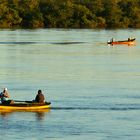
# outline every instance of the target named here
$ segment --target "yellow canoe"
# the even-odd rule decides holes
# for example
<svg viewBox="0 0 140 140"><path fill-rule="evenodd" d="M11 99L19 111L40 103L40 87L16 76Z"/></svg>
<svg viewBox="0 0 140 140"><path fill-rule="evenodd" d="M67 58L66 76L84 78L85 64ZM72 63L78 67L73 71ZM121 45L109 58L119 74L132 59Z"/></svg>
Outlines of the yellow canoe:
<svg viewBox="0 0 140 140"><path fill-rule="evenodd" d="M14 111L23 111L21 110L26 111L31 111L29 110L34 111L36 111L44 109L50 109L50 104L44 104L30 103L16 103L12 104L0 104L0 111L4 110L2 111L6 110L5 111L9 110Z"/></svg>

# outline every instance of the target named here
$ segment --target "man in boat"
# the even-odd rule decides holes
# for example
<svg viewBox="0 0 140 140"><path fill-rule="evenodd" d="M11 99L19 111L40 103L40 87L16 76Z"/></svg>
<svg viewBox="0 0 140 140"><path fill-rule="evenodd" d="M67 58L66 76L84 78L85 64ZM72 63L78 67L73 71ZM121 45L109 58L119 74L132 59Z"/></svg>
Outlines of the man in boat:
<svg viewBox="0 0 140 140"><path fill-rule="evenodd" d="M131 38L128 38L128 42L131 41Z"/></svg>
<svg viewBox="0 0 140 140"><path fill-rule="evenodd" d="M45 103L45 98L41 90L38 90L38 92L35 99L35 102L40 103Z"/></svg>
<svg viewBox="0 0 140 140"><path fill-rule="evenodd" d="M12 100L10 100L10 96L9 95L8 90L9 89L5 88L4 89L0 94L1 103L4 104L11 104L15 102Z"/></svg>

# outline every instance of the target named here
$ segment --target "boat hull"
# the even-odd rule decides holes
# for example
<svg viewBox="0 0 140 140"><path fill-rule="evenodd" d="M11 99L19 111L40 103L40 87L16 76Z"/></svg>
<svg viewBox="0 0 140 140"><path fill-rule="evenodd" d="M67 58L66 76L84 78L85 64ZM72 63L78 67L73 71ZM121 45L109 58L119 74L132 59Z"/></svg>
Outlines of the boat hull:
<svg viewBox="0 0 140 140"><path fill-rule="evenodd" d="M9 110L14 111L21 111L19 110L24 111L28 111L33 110L31 111L36 111L44 109L50 109L50 105L44 104L29 104L23 103L25 104L21 104L17 103L19 104L14 104L6 105L0 104L0 111L3 110L4 111L5 109L5 111Z"/></svg>
<svg viewBox="0 0 140 140"><path fill-rule="evenodd" d="M109 42L108 44L114 45L121 44L131 45L135 45L135 44L134 40L133 42Z"/></svg>
<svg viewBox="0 0 140 140"><path fill-rule="evenodd" d="M121 41L111 41L107 42L108 44L113 45L125 44L128 45L135 45L135 38L133 39Z"/></svg>

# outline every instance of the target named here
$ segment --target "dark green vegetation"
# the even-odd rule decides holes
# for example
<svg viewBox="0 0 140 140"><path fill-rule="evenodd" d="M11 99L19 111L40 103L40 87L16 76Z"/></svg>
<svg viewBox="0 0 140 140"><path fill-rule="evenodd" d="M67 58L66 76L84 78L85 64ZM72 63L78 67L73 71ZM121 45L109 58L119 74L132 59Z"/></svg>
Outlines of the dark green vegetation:
<svg viewBox="0 0 140 140"><path fill-rule="evenodd" d="M0 28L139 28L140 26L140 0L0 0Z"/></svg>

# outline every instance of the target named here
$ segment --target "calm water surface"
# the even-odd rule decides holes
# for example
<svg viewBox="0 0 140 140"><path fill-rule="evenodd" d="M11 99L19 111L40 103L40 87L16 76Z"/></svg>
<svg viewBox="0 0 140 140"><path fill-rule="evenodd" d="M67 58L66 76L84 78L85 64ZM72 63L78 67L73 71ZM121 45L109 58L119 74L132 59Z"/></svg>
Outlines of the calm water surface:
<svg viewBox="0 0 140 140"><path fill-rule="evenodd" d="M41 29L37 30L0 30L0 90L4 87L8 87L12 99L21 100L33 100L38 89L42 89L45 95L47 100L52 102L52 109L46 112L0 112L0 140L10 139L11 140L41 140L51 139L74 140L83 140L87 139L102 140L116 140L120 139L125 140L139 140L140 136L140 38L139 40L140 30L76 30ZM132 37L136 37L136 46L119 45L115 46L107 46L106 42L113 37L117 40L125 39L132 36Z"/></svg>

